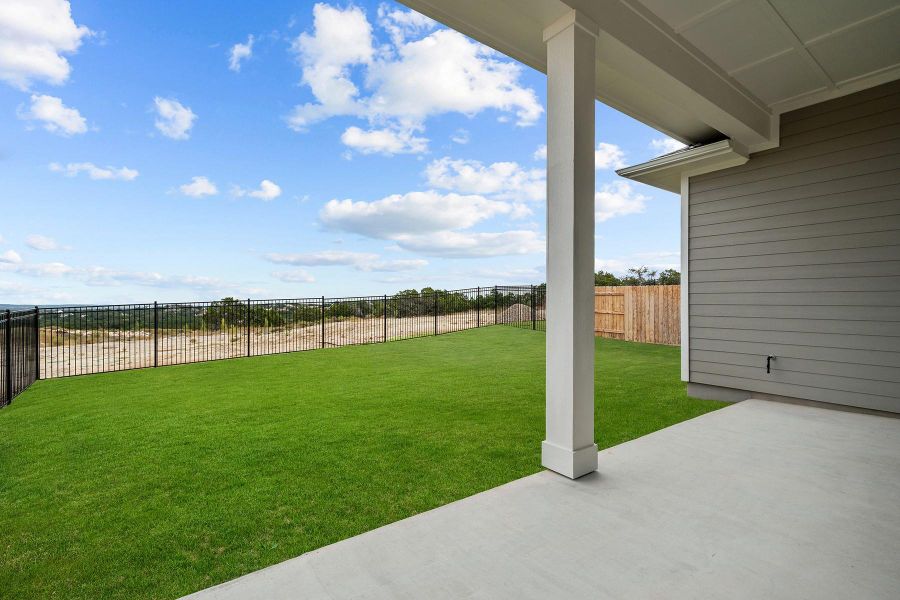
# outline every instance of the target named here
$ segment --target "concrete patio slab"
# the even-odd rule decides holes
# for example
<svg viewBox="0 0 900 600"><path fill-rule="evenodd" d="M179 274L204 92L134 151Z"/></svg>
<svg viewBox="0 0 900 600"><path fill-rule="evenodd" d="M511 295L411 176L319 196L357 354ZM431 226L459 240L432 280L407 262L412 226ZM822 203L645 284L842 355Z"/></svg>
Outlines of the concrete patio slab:
<svg viewBox="0 0 900 600"><path fill-rule="evenodd" d="M753 598L900 598L900 418L750 399L599 453L599 471L576 481L546 471L344 541L192 595L193 600L267 599L532 598Z"/></svg>

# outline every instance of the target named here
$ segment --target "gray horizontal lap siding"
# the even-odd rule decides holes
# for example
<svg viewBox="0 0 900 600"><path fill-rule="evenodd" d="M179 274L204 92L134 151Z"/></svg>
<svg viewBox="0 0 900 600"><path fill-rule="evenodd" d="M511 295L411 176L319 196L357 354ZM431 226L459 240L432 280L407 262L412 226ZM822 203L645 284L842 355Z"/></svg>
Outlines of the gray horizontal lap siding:
<svg viewBox="0 0 900 600"><path fill-rule="evenodd" d="M692 178L689 189L689 286L690 378L691 382L777 395L900 412L900 82L893 83L783 115L780 147L753 155L745 165ZM770 374L765 372L767 354L777 356Z"/></svg>

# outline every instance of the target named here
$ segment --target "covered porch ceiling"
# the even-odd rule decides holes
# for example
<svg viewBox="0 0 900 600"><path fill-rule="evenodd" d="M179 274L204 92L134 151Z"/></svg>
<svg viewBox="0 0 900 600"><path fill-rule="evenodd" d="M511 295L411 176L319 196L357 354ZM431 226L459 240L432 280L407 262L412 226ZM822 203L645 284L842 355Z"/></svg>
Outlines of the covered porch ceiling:
<svg viewBox="0 0 900 600"><path fill-rule="evenodd" d="M597 99L687 144L705 144L728 138L750 153L778 145L778 114L900 78L900 5L894 0L819 0L810 3L792 0L533 0L404 0L400 2L544 73L547 69L547 54L542 32L574 8L598 24L601 31L597 40L596 91Z"/></svg>

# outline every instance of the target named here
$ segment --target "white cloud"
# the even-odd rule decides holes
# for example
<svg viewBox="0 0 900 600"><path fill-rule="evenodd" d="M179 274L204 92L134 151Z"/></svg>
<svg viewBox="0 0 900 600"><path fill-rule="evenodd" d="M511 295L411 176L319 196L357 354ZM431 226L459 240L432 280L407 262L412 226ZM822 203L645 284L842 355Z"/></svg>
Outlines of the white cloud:
<svg viewBox="0 0 900 600"><path fill-rule="evenodd" d="M165 136L178 141L190 138L190 131L198 117L190 108L183 105L175 99L170 99L155 97L154 103L157 114L154 126Z"/></svg>
<svg viewBox="0 0 900 600"><path fill-rule="evenodd" d="M357 104L358 89L351 79L349 67L370 62L374 55L372 29L363 11L357 7L349 7L344 11L319 2L313 9L314 21L314 31L312 35L304 32L292 43L292 48L297 54L302 67L302 82L309 86L318 103L297 106L288 120L289 125L296 130L303 130L311 123L336 115L350 115L362 113L362 107Z"/></svg>
<svg viewBox="0 0 900 600"><path fill-rule="evenodd" d="M657 251L653 252L636 253L632 255L613 258L595 258L595 271L603 270L618 275L626 275L629 268L636 268L644 265L653 270L660 271L667 269L680 269L680 253L676 251Z"/></svg>
<svg viewBox="0 0 900 600"><path fill-rule="evenodd" d="M366 271L389 272L411 271L421 269L428 265L428 261L423 259L396 259L394 260L384 260L376 261L367 265L362 266L359 270Z"/></svg>
<svg viewBox="0 0 900 600"><path fill-rule="evenodd" d="M420 40L408 42L396 48L396 56L374 62L368 69L368 79L375 91L368 105L370 114L421 123L427 117L446 112L458 112L471 116L489 108L515 114L517 124L521 126L533 125L544 111L533 90L518 85L521 67L515 63L500 59L497 53L453 30L439 30Z"/></svg>
<svg viewBox="0 0 900 600"><path fill-rule="evenodd" d="M265 259L276 264L288 264L296 266L332 266L337 265L350 266L366 262L370 262L378 258L378 254L344 251L319 251L321 252L289 254L273 253L265 255Z"/></svg>
<svg viewBox="0 0 900 600"><path fill-rule="evenodd" d="M497 215L510 214L513 209L510 203L492 200L476 195L442 194L432 191L392 195L373 202L346 200L330 200L322 209L318 215L325 226L375 238L392 239L399 235L432 233L446 230L468 228L483 220Z"/></svg>
<svg viewBox="0 0 900 600"><path fill-rule="evenodd" d="M536 160L547 160L547 148L546 144L540 144L533 154L533 158Z"/></svg>
<svg viewBox="0 0 900 600"><path fill-rule="evenodd" d="M667 267L673 264L678 265L680 262L680 252L668 250L669 251L658 251L642 252L634 254L635 257L643 261L648 261L658 265L665 264Z"/></svg>
<svg viewBox="0 0 900 600"><path fill-rule="evenodd" d="M0 280L0 292L17 296L27 295L32 296L42 291L37 288L25 285L17 282L5 281Z"/></svg>
<svg viewBox="0 0 900 600"><path fill-rule="evenodd" d="M164 276L161 284L156 282L150 284L165 287L180 287L196 289L222 289L226 287L235 287L231 284L228 284L217 278L205 276L185 275L187 276Z"/></svg>
<svg viewBox="0 0 900 600"><path fill-rule="evenodd" d="M603 142L599 142L595 151L595 169L619 169L626 166L624 159L625 153L620 147L614 144Z"/></svg>
<svg viewBox="0 0 900 600"><path fill-rule="evenodd" d="M239 197L248 196L266 201L273 200L281 195L282 189L276 184L270 180L265 179L260 182L260 187L256 190L245 190L237 186L232 189L232 194Z"/></svg>
<svg viewBox="0 0 900 600"><path fill-rule="evenodd" d="M632 264L618 258L609 259L595 258L594 271L604 271L619 275L625 274Z"/></svg>
<svg viewBox="0 0 900 600"><path fill-rule="evenodd" d="M313 33L302 33L293 44L303 70L302 82L309 87L316 101L297 106L287 118L289 126L301 132L314 123L338 115L365 118L380 129L410 134L420 130L429 117L446 112L457 112L472 116L488 108L516 115L518 125L533 125L544 111L533 90L519 85L521 66L502 58L495 52L454 31L441 29L420 39L406 40L409 35L421 35L434 27L431 22L414 13L382 7L378 22L390 35L392 42L376 49L372 26L361 9L352 6L344 10L319 3L315 5ZM362 93L353 80L353 69L359 69L366 93Z"/></svg>
<svg viewBox="0 0 900 600"><path fill-rule="evenodd" d="M667 154L681 149L686 147L684 144L670 137L660 138L651 140L649 147L661 154Z"/></svg>
<svg viewBox="0 0 900 600"><path fill-rule="evenodd" d="M408 130L385 128L365 131L354 125L345 130L341 137L341 141L347 146L364 154L372 154L376 153L388 156L396 154L413 154L422 153L427 150L428 139L420 137L415 137L413 129Z"/></svg>
<svg viewBox="0 0 900 600"><path fill-rule="evenodd" d="M481 162L473 160L457 160L445 157L432 162L426 167L425 174L430 186L465 193L473 193L491 195L504 199L538 201L543 200L546 192L545 169L525 169L514 162L498 162L486 166Z"/></svg>
<svg viewBox="0 0 900 600"><path fill-rule="evenodd" d="M22 262L22 258L16 251L12 250L8 250L0 254L0 263L14 264L18 264Z"/></svg>
<svg viewBox="0 0 900 600"><path fill-rule="evenodd" d="M242 61L249 59L252 55L252 50L254 42L254 35L249 35L246 43L237 43L231 47L229 55L229 69L236 72L240 71Z"/></svg>
<svg viewBox="0 0 900 600"><path fill-rule="evenodd" d="M387 31L395 45L401 45L410 35L419 35L435 28L438 24L431 19L421 14L411 10L403 10L384 3L379 5L377 13L379 26Z"/></svg>
<svg viewBox="0 0 900 600"><path fill-rule="evenodd" d="M120 270L100 266L76 267L60 262L36 263L21 263L13 265L12 271L22 275L39 278L70 278L90 286L117 286L125 284L131 284L159 288L179 288L201 290L211 293L217 293L237 291L238 287L213 277L190 275L166 275L155 272L147 272Z"/></svg>
<svg viewBox="0 0 900 600"><path fill-rule="evenodd" d="M282 192L280 187L269 179L261 181L259 189L250 192L249 195L252 197L268 201L278 197Z"/></svg>
<svg viewBox="0 0 900 600"><path fill-rule="evenodd" d="M73 177L82 172L87 173L90 179L97 180L119 180L130 181L135 179L140 174L137 170L126 167L122 167L118 168L110 166L104 167L99 167L89 162L84 162L80 163L70 163L63 165L56 163L51 163L49 167L51 171L63 173L69 177Z"/></svg>
<svg viewBox="0 0 900 600"><path fill-rule="evenodd" d="M64 136L68 136L85 133L88 129L86 120L77 109L65 106L60 98L52 96L35 94L30 96L30 107L26 110L19 109L19 117L26 120L41 121L45 130Z"/></svg>
<svg viewBox="0 0 900 600"><path fill-rule="evenodd" d="M292 270L276 271L271 273L272 276L284 282L291 283L314 283L316 278L303 269L290 269Z"/></svg>
<svg viewBox="0 0 900 600"><path fill-rule="evenodd" d="M517 230L515 231L476 233L472 232L441 231L430 235L405 235L394 238L399 247L406 250L420 253L424 255L451 258L472 258L539 253L545 251L545 242L535 231Z"/></svg>
<svg viewBox="0 0 900 600"><path fill-rule="evenodd" d="M204 276L188 275L166 275L156 272L126 271L94 266L85 268L72 269L69 273L73 276L92 286L115 286L125 284L131 284L159 288L182 288L209 291L226 289L235 287L217 278Z"/></svg>
<svg viewBox="0 0 900 600"><path fill-rule="evenodd" d="M512 204L512 209L510 213L510 217L515 220L523 219L529 216L533 215L533 211L528 205L521 203L517 202Z"/></svg>
<svg viewBox="0 0 900 600"><path fill-rule="evenodd" d="M428 262L422 259L381 260L377 254L346 251L322 251L311 253L288 254L272 253L265 255L264 259L277 264L287 264L295 266L348 266L360 271L369 272L373 271L390 272L414 270L427 266Z"/></svg>
<svg viewBox="0 0 900 600"><path fill-rule="evenodd" d="M41 251L49 251L64 250L68 248L62 246L54 239L47 236L36 234L32 234L27 237L25 241L27 246L33 249Z"/></svg>
<svg viewBox="0 0 900 600"><path fill-rule="evenodd" d="M598 223L619 216L644 212L646 202L650 198L637 192L630 183L623 181L616 181L602 185L600 190L595 195L595 217Z"/></svg>
<svg viewBox="0 0 900 600"><path fill-rule="evenodd" d="M216 185L204 176L193 176L190 183L181 185L179 188L182 194L192 197L199 197L215 195L219 192Z"/></svg>
<svg viewBox="0 0 900 600"><path fill-rule="evenodd" d="M22 264L16 271L29 276L42 277L60 277L72 273L75 268L60 262L52 262L48 263Z"/></svg>
<svg viewBox="0 0 900 600"><path fill-rule="evenodd" d="M470 134L468 130L464 129L457 129L455 133L451 137L451 141L457 144L464 145L469 143L470 139Z"/></svg>
<svg viewBox="0 0 900 600"><path fill-rule="evenodd" d="M21 90L27 90L33 81L43 81L56 85L64 84L71 72L71 67L63 54L71 54L77 51L83 39L92 33L86 26L76 24L72 18L70 2L62 0L4 0L0 5L0 79Z"/></svg>
<svg viewBox="0 0 900 600"><path fill-rule="evenodd" d="M149 272L118 270L99 266L83 267L74 267L61 263L44 263L32 265L23 265L18 272L37 277L70 277L92 286L118 286L124 284L131 284L159 288L180 288L210 291L216 291L226 289L234 289L233 285L228 284L217 278L192 275L166 275L156 272Z"/></svg>
<svg viewBox="0 0 900 600"><path fill-rule="evenodd" d="M426 171L430 185L471 191L479 190L493 197L477 194L443 193L433 190L392 195L376 201L331 200L319 212L320 221L327 227L373 238L392 240L395 244L394 248L432 256L459 257L498 256L543 252L544 242L535 231L468 232L464 231L488 219L499 216L515 219L530 215L532 210L525 204L507 199L535 199L543 196L543 172L529 173L514 163L496 163L487 167L476 161L456 161L446 158L433 162ZM306 255L293 256L305 265L316 264L325 259L330 261L341 260L361 270L401 270L417 268L425 265L414 261L376 261L371 257L351 257L343 253L319 253L314 256ZM532 189L536 184L540 192Z"/></svg>

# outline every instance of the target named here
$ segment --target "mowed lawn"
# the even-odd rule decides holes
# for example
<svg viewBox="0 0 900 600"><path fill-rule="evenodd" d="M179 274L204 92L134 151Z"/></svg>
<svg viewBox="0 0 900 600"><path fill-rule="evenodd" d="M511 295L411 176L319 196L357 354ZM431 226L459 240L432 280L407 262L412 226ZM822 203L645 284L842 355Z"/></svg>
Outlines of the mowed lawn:
<svg viewBox="0 0 900 600"><path fill-rule="evenodd" d="M0 595L4 598L174 598L539 471L544 422L544 333L508 327L493 327L422 339L38 382L0 413ZM688 398L679 377L679 348L597 340L597 434L600 447L611 446L721 407L719 403Z"/></svg>

